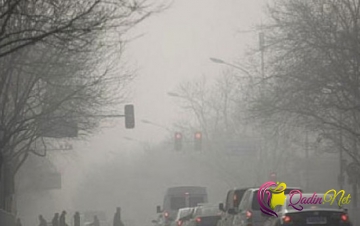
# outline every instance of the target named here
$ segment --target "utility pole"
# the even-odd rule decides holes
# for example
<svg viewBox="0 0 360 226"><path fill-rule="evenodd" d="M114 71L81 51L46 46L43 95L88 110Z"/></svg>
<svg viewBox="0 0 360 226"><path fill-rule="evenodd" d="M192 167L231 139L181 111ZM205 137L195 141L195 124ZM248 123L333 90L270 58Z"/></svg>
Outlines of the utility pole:
<svg viewBox="0 0 360 226"><path fill-rule="evenodd" d="M340 191L344 189L344 168L343 151L343 146L342 135L342 131L340 128L339 139L339 163L340 171L338 180L339 184Z"/></svg>
<svg viewBox="0 0 360 226"><path fill-rule="evenodd" d="M308 130L306 127L305 134L305 149L306 165L306 190L310 189L309 188L309 149L308 134Z"/></svg>
<svg viewBox="0 0 360 226"><path fill-rule="evenodd" d="M352 201L354 210L358 209L357 208L358 196L357 182L358 184L358 177L356 177L358 176L354 177L354 180L352 185L353 193L353 199ZM355 155L356 159L358 159L357 142L355 136L353 139L353 147L354 157Z"/></svg>
<svg viewBox="0 0 360 226"><path fill-rule="evenodd" d="M259 40L261 56L261 67L262 79L266 78L265 77L264 59L265 43L265 38L264 33L262 30L259 34Z"/></svg>

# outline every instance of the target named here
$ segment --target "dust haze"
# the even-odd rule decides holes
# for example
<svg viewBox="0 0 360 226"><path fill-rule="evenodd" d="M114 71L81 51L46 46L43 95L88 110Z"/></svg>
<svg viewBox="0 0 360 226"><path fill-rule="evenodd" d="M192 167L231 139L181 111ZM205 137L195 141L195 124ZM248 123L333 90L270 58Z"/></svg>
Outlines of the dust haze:
<svg viewBox="0 0 360 226"><path fill-rule="evenodd" d="M55 212L68 211L67 220L71 223L74 212L105 211L108 222L112 222L116 207L121 207L124 226L152 226L151 221L157 218L156 205L162 205L167 187L188 185L207 187L210 203L217 205L225 200L227 191L235 187L246 187L259 186L269 179L269 174L273 172L290 186L306 187L311 191L321 191L325 189L338 188L339 159L334 147L329 148L328 143L319 140L318 131L304 135L304 130L290 129L277 133L278 140L256 134L259 124L251 124L254 115L241 115L247 105L241 101L248 98L248 80L239 78L245 75L235 65L258 66L251 73L258 72L260 55L251 53L258 50L259 40L258 25L268 22L264 13L266 0L173 0L165 11L154 14L129 30L122 38L127 41L119 63L124 64L137 75L126 88L128 97L115 107L115 114L123 114L123 104L133 104L135 108L135 129L125 129L124 118L109 118L102 120L97 129L89 136L81 140L61 138L54 142L56 147L70 145L69 150L48 150L46 157L31 156L17 175L17 193L15 197L17 208L17 216L24 220L24 226L38 224L38 215L42 214L49 223ZM45 166L55 172L61 172L61 189L32 189L32 184L41 183L38 167ZM181 151L174 150L174 132L181 132L184 137ZM194 134L201 130L203 138L202 150L194 150ZM216 63L209 58L221 59L227 63ZM281 126L267 131L274 132L280 130ZM287 138L287 131L293 132ZM285 121L279 116L278 121ZM235 138L228 138L235 134Z"/></svg>

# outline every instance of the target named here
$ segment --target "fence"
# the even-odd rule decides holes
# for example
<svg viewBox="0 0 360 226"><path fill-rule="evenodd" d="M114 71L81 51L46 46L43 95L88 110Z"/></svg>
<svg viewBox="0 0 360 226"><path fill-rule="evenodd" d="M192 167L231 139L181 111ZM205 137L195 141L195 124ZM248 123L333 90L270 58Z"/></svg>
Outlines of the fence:
<svg viewBox="0 0 360 226"><path fill-rule="evenodd" d="M0 210L0 225L3 226L15 226L16 220L15 221L15 217L14 215L9 213L2 210Z"/></svg>

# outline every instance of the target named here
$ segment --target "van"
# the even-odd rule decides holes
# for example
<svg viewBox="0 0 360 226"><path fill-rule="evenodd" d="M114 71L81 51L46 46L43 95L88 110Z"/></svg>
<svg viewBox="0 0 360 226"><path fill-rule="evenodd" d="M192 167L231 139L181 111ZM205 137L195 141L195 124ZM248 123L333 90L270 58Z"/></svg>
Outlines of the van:
<svg viewBox="0 0 360 226"><path fill-rule="evenodd" d="M257 195L259 188L249 188L251 189L246 190L240 203L239 206L236 211L237 212L234 218L234 220L233 225L240 226L262 226L266 220L267 219L262 213L260 209L260 205L257 199ZM301 188L295 187L287 187L284 191L285 195L289 194L292 190L298 190L301 192L303 192Z"/></svg>
<svg viewBox="0 0 360 226"><path fill-rule="evenodd" d="M171 222L175 220L178 210L183 208L194 207L201 203L208 203L208 198L207 191L205 187L195 186L179 186L177 187L171 187L167 189L164 199L162 208L162 210L160 206L157 206L157 213L162 213L164 219L163 221L165 226L169 226Z"/></svg>
<svg viewBox="0 0 360 226"><path fill-rule="evenodd" d="M237 209L244 195L244 193L250 188L235 188L228 191L226 197L225 202L225 206L223 202L219 204L219 208L222 212L222 214L221 218L218 223L219 226L233 226L233 219L235 214L235 209Z"/></svg>

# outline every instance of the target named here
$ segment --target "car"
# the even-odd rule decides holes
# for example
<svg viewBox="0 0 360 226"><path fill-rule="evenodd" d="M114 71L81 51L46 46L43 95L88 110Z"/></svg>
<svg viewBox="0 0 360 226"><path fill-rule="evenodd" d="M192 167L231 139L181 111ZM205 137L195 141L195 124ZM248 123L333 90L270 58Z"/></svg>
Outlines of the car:
<svg viewBox="0 0 360 226"><path fill-rule="evenodd" d="M233 226L233 219L236 212L235 211L238 207L242 199L244 194L249 188L233 188L235 189L230 189L227 193L225 201L225 205L222 203L219 204L219 209L222 211L221 218L218 222L218 226Z"/></svg>
<svg viewBox="0 0 360 226"><path fill-rule="evenodd" d="M178 213L175 219L170 225L173 226L184 226L186 222L190 219L193 213L194 208L182 208L180 209L179 209Z"/></svg>
<svg viewBox="0 0 360 226"><path fill-rule="evenodd" d="M216 205L206 205L202 206L195 207L192 217L187 225L188 226L216 226L221 218L221 213Z"/></svg>
<svg viewBox="0 0 360 226"><path fill-rule="evenodd" d="M236 214L234 217L233 224L235 226L262 226L266 219L267 218L262 215L261 209L260 211L260 205L257 198L257 195L259 188L251 188L247 190L246 190L237 210L236 211L235 210ZM289 194L292 190L298 190L299 192L303 192L301 188L295 187L287 187L284 191L285 195Z"/></svg>
<svg viewBox="0 0 360 226"><path fill-rule="evenodd" d="M275 207L274 211L279 217L272 216L268 216L266 221L264 222L264 226L285 226L289 225L293 226L312 225L319 225L326 226L330 225L345 226L352 226L346 209L338 206L336 201L332 204L328 202L324 202L321 204L318 203L314 204L300 204L304 208L300 211L295 209L291 205L291 203L295 204L301 197L301 199L305 198L308 199L312 197L315 193L307 193L303 194L294 194L291 198L290 194L286 196L285 205ZM324 197L324 194L315 194L319 197ZM297 209L298 205L295 206Z"/></svg>

